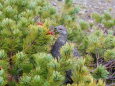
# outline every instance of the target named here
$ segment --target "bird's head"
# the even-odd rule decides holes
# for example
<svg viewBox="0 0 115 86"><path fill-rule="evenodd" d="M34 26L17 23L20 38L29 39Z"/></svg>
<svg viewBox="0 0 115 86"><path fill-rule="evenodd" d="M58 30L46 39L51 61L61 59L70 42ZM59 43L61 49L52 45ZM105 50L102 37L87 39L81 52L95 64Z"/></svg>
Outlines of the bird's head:
<svg viewBox="0 0 115 86"><path fill-rule="evenodd" d="M67 35L67 29L62 25L58 25L60 26L56 26L54 29L54 31L62 35Z"/></svg>

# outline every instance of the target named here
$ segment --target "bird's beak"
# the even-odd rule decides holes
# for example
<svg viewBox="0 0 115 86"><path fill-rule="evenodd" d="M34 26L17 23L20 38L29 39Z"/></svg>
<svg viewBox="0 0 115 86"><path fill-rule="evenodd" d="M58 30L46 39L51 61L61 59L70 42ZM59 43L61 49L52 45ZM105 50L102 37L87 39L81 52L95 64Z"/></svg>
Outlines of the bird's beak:
<svg viewBox="0 0 115 86"><path fill-rule="evenodd" d="M54 30L55 34L58 34L57 27L55 27Z"/></svg>
<svg viewBox="0 0 115 86"><path fill-rule="evenodd" d="M54 31L55 32L57 32L57 28L55 26Z"/></svg>
<svg viewBox="0 0 115 86"><path fill-rule="evenodd" d="M57 27L55 27L54 30L57 30Z"/></svg>

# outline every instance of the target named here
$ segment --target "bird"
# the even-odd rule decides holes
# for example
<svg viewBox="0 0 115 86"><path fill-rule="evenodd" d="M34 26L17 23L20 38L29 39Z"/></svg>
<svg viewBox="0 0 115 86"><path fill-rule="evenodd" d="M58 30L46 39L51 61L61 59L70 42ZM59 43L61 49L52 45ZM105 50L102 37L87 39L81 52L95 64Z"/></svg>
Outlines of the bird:
<svg viewBox="0 0 115 86"><path fill-rule="evenodd" d="M59 26L54 27L54 31L59 33L59 36L53 46L51 50L51 52L52 56L58 59L61 57L60 52L60 50L62 47L63 46L69 41L67 41L67 37L68 35L67 30L63 25L59 25ZM80 55L76 47L75 49L74 47L73 52L73 56L76 57L80 57Z"/></svg>
<svg viewBox="0 0 115 86"><path fill-rule="evenodd" d="M52 56L57 59L60 59L61 55L60 54L60 50L62 47L63 46L68 42L67 39L68 33L66 27L62 26L64 25L58 25L60 26L56 26L54 29L55 32L59 33L59 36L56 41L52 47L51 52ZM65 75L66 79L64 82L64 84L72 84L73 82L72 77L71 79L72 73L71 69L66 71L66 77ZM76 47L75 49L74 47L73 52L73 56L76 57L80 57L80 55Z"/></svg>

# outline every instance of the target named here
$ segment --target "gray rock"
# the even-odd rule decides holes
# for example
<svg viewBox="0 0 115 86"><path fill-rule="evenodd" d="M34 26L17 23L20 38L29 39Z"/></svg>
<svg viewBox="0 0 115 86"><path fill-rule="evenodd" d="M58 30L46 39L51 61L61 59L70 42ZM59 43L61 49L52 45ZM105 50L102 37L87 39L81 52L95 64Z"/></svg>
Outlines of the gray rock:
<svg viewBox="0 0 115 86"><path fill-rule="evenodd" d="M58 5L54 2L52 2L53 7L54 6L56 6Z"/></svg>
<svg viewBox="0 0 115 86"><path fill-rule="evenodd" d="M62 0L56 0L59 1L64 1Z"/></svg>

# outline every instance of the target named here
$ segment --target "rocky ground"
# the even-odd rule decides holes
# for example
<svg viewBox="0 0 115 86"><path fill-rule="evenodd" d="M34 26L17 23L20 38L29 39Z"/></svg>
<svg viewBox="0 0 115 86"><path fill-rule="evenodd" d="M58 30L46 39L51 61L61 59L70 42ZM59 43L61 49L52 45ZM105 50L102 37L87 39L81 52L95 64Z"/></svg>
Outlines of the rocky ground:
<svg viewBox="0 0 115 86"><path fill-rule="evenodd" d="M82 18L87 19L88 19L91 13L95 12L100 13L104 13L106 11L110 11L110 12L114 18L115 16L115 0L72 0L74 1L73 4L76 5L77 5L83 8L81 9L80 13L82 14ZM52 4L53 5L59 8L60 10L62 5L63 5L63 1L65 0L49 0Z"/></svg>
<svg viewBox="0 0 115 86"><path fill-rule="evenodd" d="M77 3L79 6L79 4L84 7L83 10L81 10L83 14L82 18L83 17L84 19L84 16L87 20L89 18L90 14L96 12L101 14L105 12L106 11L110 11L110 12L114 18L115 16L115 0L74 0L74 2L77 6Z"/></svg>

